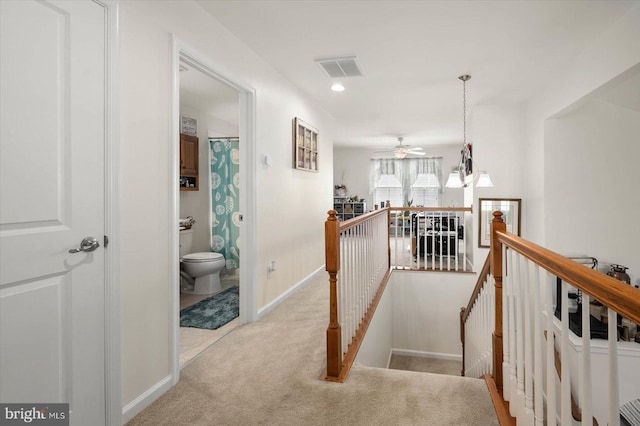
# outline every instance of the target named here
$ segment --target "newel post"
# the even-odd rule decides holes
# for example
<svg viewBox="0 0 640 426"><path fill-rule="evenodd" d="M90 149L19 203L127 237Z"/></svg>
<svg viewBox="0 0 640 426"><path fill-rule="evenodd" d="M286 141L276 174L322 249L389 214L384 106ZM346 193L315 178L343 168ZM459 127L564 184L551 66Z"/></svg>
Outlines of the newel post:
<svg viewBox="0 0 640 426"><path fill-rule="evenodd" d="M327 212L329 216L325 224L325 259L326 269L329 274L330 292L330 320L327 332L327 377L338 378L342 367L341 328L338 319L337 273L340 268L339 227L339 223L336 216L337 212L334 209Z"/></svg>
<svg viewBox="0 0 640 426"><path fill-rule="evenodd" d="M493 375L497 388L501 395L503 394L503 376L502 372L503 356L503 323L502 292L502 279L503 275L502 266L502 244L497 241L497 232L506 232L506 224L502 218L502 212L495 210L491 224L490 251L490 270L495 282L495 329L493 335Z"/></svg>

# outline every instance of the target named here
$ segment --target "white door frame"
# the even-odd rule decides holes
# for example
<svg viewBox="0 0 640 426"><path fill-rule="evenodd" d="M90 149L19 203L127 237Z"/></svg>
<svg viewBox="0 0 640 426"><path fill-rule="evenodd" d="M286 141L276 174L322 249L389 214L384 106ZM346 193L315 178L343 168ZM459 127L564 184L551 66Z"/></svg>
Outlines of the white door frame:
<svg viewBox="0 0 640 426"><path fill-rule="evenodd" d="M109 245L105 252L105 400L106 426L122 426L121 376L121 324L120 317L121 309L120 286L120 156L119 121L120 110L119 105L119 56L118 52L119 38L119 29L118 22L119 12L118 3L111 0L93 0L98 4L105 8L106 21L106 85L105 89L106 95L106 128L104 157L105 163L105 235L109 237Z"/></svg>
<svg viewBox="0 0 640 426"><path fill-rule="evenodd" d="M169 175L170 201L169 216L170 232L169 238L170 292L170 351L172 386L179 382L179 351L180 347L179 314L179 231L177 226L179 217L179 158L180 111L179 98L180 87L179 64L181 60L207 75L235 89L239 94L240 179L240 212L243 216L240 232L240 241L242 249L242 258L240 264L240 321L245 323L257 320L256 272L254 267L256 253L256 140L256 93L252 87L236 78L222 66L194 49L173 35L172 76L172 104L169 165L170 171Z"/></svg>

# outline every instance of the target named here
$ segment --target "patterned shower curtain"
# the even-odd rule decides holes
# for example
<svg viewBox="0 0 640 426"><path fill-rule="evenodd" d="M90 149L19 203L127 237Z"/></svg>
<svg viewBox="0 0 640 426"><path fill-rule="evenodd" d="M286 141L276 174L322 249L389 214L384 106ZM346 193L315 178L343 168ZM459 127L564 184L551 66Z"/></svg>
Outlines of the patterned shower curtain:
<svg viewBox="0 0 640 426"><path fill-rule="evenodd" d="M211 247L214 252L222 253L225 257L227 269L233 270L239 267L239 248L238 244L240 219L239 206L239 142L237 138L221 138L219 139L209 139L211 168L211 198L212 202L211 219Z"/></svg>

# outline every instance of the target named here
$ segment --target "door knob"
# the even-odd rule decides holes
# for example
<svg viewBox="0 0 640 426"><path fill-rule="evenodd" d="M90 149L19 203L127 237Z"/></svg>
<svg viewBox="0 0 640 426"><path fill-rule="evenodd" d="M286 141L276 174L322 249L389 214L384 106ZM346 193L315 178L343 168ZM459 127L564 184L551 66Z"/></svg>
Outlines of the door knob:
<svg viewBox="0 0 640 426"><path fill-rule="evenodd" d="M91 252L97 249L100 245L97 239L93 237L85 237L81 242L79 248L71 249L70 248L69 253Z"/></svg>

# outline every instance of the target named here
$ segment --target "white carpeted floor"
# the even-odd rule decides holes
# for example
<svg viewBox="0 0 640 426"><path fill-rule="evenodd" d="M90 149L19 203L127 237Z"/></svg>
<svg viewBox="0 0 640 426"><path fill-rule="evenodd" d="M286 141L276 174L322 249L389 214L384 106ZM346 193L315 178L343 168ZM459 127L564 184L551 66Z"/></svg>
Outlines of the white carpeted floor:
<svg viewBox="0 0 640 426"><path fill-rule="evenodd" d="M325 334L328 321L328 275L320 272L312 282L300 289L278 307L258 321L238 327L217 342L182 370L180 382L130 422L129 426L146 425L389 425L499 425L485 382L478 379L355 366L344 384L326 382L320 379L325 363Z"/></svg>
<svg viewBox="0 0 640 426"><path fill-rule="evenodd" d="M459 376L461 375L462 366L461 361L439 359L433 358L410 356L393 354L390 361L389 366L390 369L404 370L406 371L421 372Z"/></svg>

